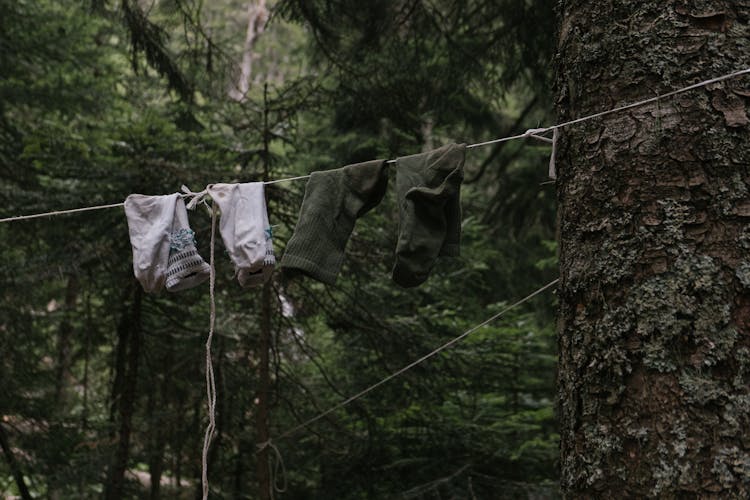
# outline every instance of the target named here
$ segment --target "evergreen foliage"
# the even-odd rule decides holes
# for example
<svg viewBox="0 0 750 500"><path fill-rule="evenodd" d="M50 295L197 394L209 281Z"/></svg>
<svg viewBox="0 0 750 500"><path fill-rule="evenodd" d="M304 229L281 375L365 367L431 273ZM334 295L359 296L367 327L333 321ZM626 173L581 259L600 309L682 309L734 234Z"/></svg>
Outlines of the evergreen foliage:
<svg viewBox="0 0 750 500"><path fill-rule="evenodd" d="M546 69L552 30L551 2L282 1L272 4L270 21L251 49L256 53L250 90L241 102L228 97L243 52L245 2L182 0L94 2L0 1L0 217L122 201L130 193L167 194L185 184L196 191L211 182L243 182L297 175L371 159L415 153L451 141L472 142L517 132L547 120ZM200 490L200 452L206 420L203 351L208 322L207 286L175 294L145 295L133 277L125 217L120 209L0 224L0 435L5 443L0 461L0 493L58 498L191 498ZM392 189L381 205L357 223L337 285L330 288L309 280L273 281L271 436L276 436L416 359L554 277L554 200L551 186L542 186L549 150L535 144L509 143L469 153L463 197L464 231L461 257L443 260L425 285L413 290L398 289L390 279L398 215ZM278 498L555 498L557 434L553 413L555 354L551 296L544 296L366 396L277 444L284 458L289 488ZM217 237L217 336L214 346L218 396L217 436L209 459L213 498L261 498L256 477L256 417L261 299L258 289L241 290ZM295 224L305 182L268 186L269 210L279 255ZM201 205L190 217L201 254L207 258L211 218Z"/></svg>

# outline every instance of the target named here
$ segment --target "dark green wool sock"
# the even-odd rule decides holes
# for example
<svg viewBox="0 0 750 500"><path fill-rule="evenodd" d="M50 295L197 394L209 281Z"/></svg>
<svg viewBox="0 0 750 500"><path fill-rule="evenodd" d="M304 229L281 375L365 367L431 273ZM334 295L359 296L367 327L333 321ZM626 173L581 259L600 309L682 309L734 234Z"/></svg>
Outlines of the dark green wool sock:
<svg viewBox="0 0 750 500"><path fill-rule="evenodd" d="M327 284L334 284L344 259L344 251L357 219L380 203L385 193L388 179L386 162L382 159L358 164L350 165L337 169L312 173L307 185L297 224L280 263L280 267L285 270L286 274L300 272Z"/></svg>
<svg viewBox="0 0 750 500"><path fill-rule="evenodd" d="M396 188L399 205L399 231L393 275L394 281L403 287L417 286L425 281L435 264L438 256L458 256L460 252L461 221L460 186L463 179L463 167L465 159L466 144L450 144L429 152L397 159Z"/></svg>

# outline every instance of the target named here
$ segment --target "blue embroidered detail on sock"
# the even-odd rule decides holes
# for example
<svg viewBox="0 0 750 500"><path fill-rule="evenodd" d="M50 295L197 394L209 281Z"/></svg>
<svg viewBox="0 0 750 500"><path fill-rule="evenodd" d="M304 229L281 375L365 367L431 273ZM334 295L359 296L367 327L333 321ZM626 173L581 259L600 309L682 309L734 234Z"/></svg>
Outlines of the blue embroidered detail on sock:
<svg viewBox="0 0 750 500"><path fill-rule="evenodd" d="M169 235L170 251L174 251L178 252L183 250L190 245L196 245L195 234L191 229L183 228L173 232Z"/></svg>

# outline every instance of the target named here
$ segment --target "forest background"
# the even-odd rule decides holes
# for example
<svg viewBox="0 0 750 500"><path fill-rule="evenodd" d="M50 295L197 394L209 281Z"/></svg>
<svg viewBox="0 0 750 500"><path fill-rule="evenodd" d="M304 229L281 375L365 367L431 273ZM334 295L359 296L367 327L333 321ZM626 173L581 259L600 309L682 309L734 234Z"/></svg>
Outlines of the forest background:
<svg viewBox="0 0 750 500"><path fill-rule="evenodd" d="M300 175L366 160L414 154L451 142L480 142L553 122L549 71L555 20L552 0L452 1L219 0L19 1L0 0L0 217L119 202L131 193L168 194L184 184L197 191L210 182L246 182ZM144 295L133 277L125 214L118 208L0 225L0 496L60 498L193 498L200 493L201 450L206 419L204 349L209 317L208 286L174 294ZM404 291L390 280L397 229L393 182L384 203L357 223L337 285L328 287L310 280L282 281L278 274L264 290L239 288L221 243L217 242L217 321L214 357L218 389L217 435L208 458L212 498L267 498L277 472L262 464L270 455L256 452L264 426L272 438L377 381L556 277L554 185L546 183L547 144L516 140L468 152L463 193L462 257L442 260L424 286ZM558 432L554 412L555 376L554 295L547 294L512 312L442 354L276 444L286 467L286 490L276 498L557 498ZM268 186L269 211L279 257L296 223L305 181ZM201 207L190 215L202 255L207 258L211 216ZM268 389L262 392L265 351L270 351Z"/></svg>

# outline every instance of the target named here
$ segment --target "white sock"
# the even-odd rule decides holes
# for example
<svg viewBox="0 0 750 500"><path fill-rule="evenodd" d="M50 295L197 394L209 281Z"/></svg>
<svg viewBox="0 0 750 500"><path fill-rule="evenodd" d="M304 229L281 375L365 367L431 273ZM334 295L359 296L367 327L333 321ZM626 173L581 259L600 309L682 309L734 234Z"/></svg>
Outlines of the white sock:
<svg viewBox="0 0 750 500"><path fill-rule="evenodd" d="M179 194L175 193L170 195L154 196L135 194L129 195L124 203L133 255L133 267L135 276L147 292L158 292L166 286L169 291L176 291L198 285L208 278L209 267L198 254L194 244L193 233L189 227L185 205Z"/></svg>
<svg viewBox="0 0 750 500"><path fill-rule="evenodd" d="M221 210L220 231L225 247L235 267L236 273L241 286L257 286L268 280L275 264L272 240L272 230L269 223L265 200L263 182L239 184L214 184L208 186L208 193Z"/></svg>
<svg viewBox="0 0 750 500"><path fill-rule="evenodd" d="M158 292L164 287L166 280L166 274L170 249L169 244L169 235L172 228L176 202L180 195L176 194L160 196L149 196L137 194L129 195L124 203L133 255L133 267L135 276L146 292Z"/></svg>

